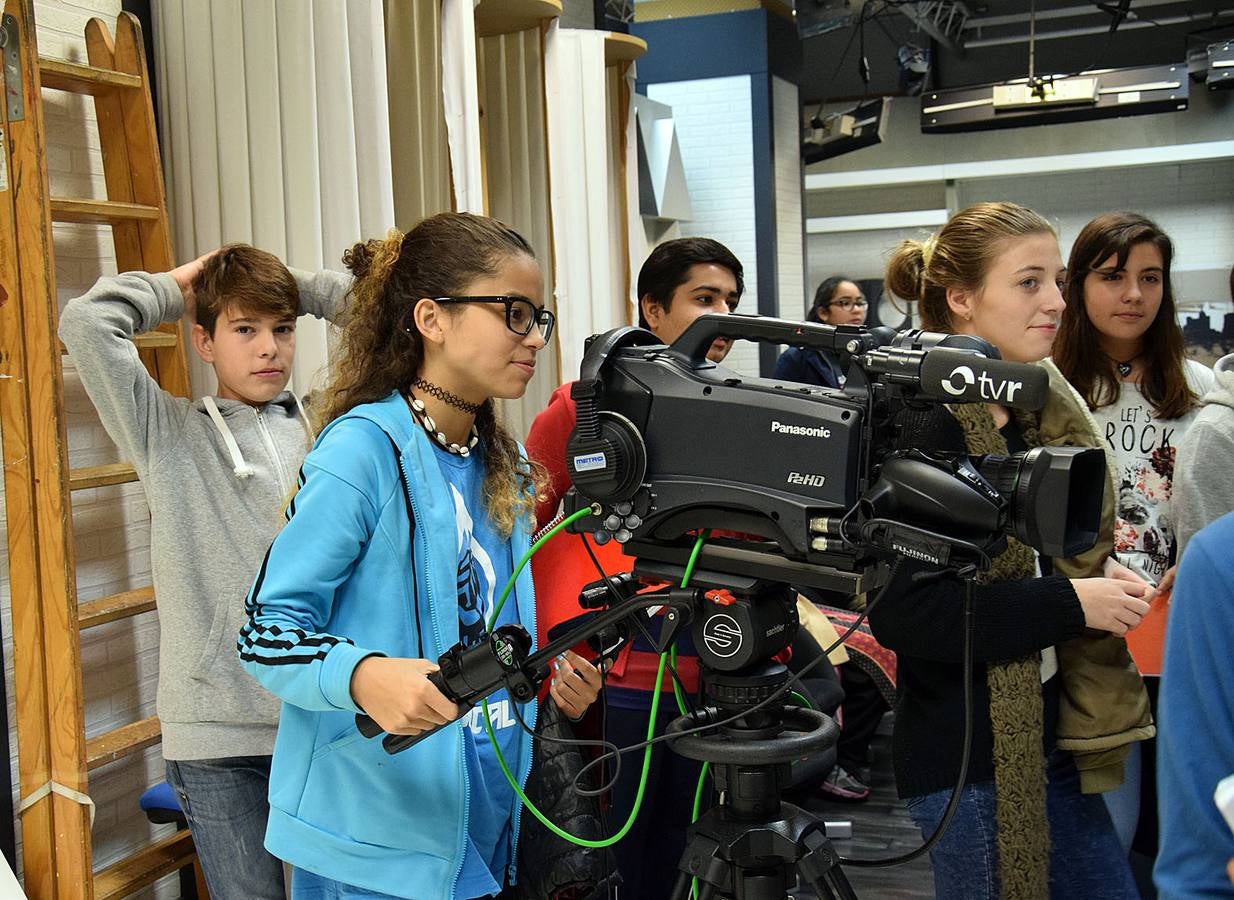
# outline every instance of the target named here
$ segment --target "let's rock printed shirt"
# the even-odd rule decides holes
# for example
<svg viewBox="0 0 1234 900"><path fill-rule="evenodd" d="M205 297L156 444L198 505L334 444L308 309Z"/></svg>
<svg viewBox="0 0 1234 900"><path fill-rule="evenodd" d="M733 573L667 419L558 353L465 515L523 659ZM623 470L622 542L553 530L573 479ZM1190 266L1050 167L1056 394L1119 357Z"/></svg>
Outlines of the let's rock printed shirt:
<svg viewBox="0 0 1234 900"><path fill-rule="evenodd" d="M1176 543L1173 512L1171 508L1173 476L1177 453L1199 408L1178 419L1159 419L1137 385L1123 382L1118 402L1093 412L1114 470L1117 493L1114 556L1121 563L1155 584L1173 563ZM1214 378L1211 369L1188 359L1185 370L1190 386L1201 397L1213 386Z"/></svg>

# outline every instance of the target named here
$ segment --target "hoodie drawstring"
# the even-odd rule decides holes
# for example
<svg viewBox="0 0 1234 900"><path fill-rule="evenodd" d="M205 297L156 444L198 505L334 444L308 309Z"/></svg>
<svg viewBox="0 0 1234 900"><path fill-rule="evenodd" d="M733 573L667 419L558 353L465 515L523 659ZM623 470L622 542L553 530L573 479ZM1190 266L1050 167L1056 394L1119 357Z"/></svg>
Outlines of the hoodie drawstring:
<svg viewBox="0 0 1234 900"><path fill-rule="evenodd" d="M203 396L202 401L203 405L219 432L230 454L233 464L233 470L236 476L242 479L247 478L255 474L256 470L246 462L238 445L232 433L222 416L212 396Z"/></svg>

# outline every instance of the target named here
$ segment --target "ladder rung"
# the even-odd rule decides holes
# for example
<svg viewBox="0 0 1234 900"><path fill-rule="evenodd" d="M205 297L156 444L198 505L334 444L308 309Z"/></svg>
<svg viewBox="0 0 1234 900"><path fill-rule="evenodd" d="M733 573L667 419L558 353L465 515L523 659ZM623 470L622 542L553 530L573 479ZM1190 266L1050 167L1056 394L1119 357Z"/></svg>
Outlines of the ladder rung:
<svg viewBox="0 0 1234 900"><path fill-rule="evenodd" d="M150 885L166 875L192 863L195 857L190 831L177 831L97 873L94 879L94 900L115 900L129 896L142 888Z"/></svg>
<svg viewBox="0 0 1234 900"><path fill-rule="evenodd" d="M139 349L169 348L178 346L178 335L174 333L161 331L153 331L135 335L132 339Z"/></svg>
<svg viewBox="0 0 1234 900"><path fill-rule="evenodd" d="M141 89L142 82L139 76L106 69L40 57L38 62L40 71L40 80L43 87L72 92L94 95L118 89Z"/></svg>
<svg viewBox="0 0 1234 900"><path fill-rule="evenodd" d="M156 606L153 586L148 586L143 588L124 592L101 598L97 600L80 604L79 609L79 628L84 629L154 610Z"/></svg>
<svg viewBox="0 0 1234 900"><path fill-rule="evenodd" d="M106 224L137 220L157 220L161 214L158 207L117 201L71 198L52 198L50 202L52 220L56 222Z"/></svg>
<svg viewBox="0 0 1234 900"><path fill-rule="evenodd" d="M86 467L70 470L70 490L74 491L133 482L137 480L137 475L133 466L127 463L116 463L90 467Z"/></svg>
<svg viewBox="0 0 1234 900"><path fill-rule="evenodd" d="M157 715L104 733L86 742L87 769L91 770L138 752L160 742L161 738L161 726Z"/></svg>

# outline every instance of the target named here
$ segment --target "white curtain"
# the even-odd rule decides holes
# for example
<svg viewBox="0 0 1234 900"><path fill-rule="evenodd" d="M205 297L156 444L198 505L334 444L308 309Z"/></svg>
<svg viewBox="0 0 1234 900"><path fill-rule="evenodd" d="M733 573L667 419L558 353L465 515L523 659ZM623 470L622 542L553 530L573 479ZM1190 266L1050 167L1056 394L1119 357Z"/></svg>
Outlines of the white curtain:
<svg viewBox="0 0 1234 900"><path fill-rule="evenodd" d="M613 247L625 245L625 229L615 232L609 171L611 156L609 88L604 61L604 31L562 29L555 21L548 30L546 41L546 96L556 290L562 379L569 380L578 378L585 337L625 323L627 298L614 296L616 277L617 256ZM630 212L637 217L637 203Z"/></svg>
<svg viewBox="0 0 1234 900"><path fill-rule="evenodd" d="M394 223L382 0L154 0L160 116L167 189L177 259L186 261L225 242L247 242L268 250L297 267L342 269L342 251L361 238L383 235ZM327 328L307 320L299 326L293 383L298 391L307 392L327 360ZM197 395L214 390L213 372L190 353L190 372Z"/></svg>
<svg viewBox="0 0 1234 900"><path fill-rule="evenodd" d="M614 313L619 319L613 324L637 324L636 289L637 274L647 254L646 235L640 212L639 200L637 140L637 117L634 100L636 80L635 63L608 66L610 116L610 147L613 158L610 164L609 194L611 199L613 221L611 239L614 256L612 277Z"/></svg>
<svg viewBox="0 0 1234 900"><path fill-rule="evenodd" d="M486 213L483 182L483 160L481 148L480 112L474 8L479 0L442 0L442 87L456 211L482 215Z"/></svg>
<svg viewBox="0 0 1234 900"><path fill-rule="evenodd" d="M483 126L480 130L488 213L512 226L530 242L544 274L546 304L555 309L552 263L554 255L550 217L548 155L545 115L543 37L539 29L526 29L514 33L483 37L478 42L479 95ZM524 438L535 416L547 406L551 393L559 384L556 347L552 345L539 354L536 374L521 400L501 403L504 423L518 438Z"/></svg>

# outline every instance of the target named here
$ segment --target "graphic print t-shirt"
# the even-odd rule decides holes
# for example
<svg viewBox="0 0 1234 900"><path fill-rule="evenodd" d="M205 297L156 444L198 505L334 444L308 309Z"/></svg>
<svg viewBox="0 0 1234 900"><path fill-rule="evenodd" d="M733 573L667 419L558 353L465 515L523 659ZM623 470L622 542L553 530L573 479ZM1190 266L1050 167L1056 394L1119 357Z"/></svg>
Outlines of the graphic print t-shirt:
<svg viewBox="0 0 1234 900"><path fill-rule="evenodd" d="M1103 447L1111 457L1116 478L1117 500L1115 530L1115 557L1121 563L1154 583L1158 582L1172 563L1176 542L1171 501L1175 459L1199 407L1178 419L1159 419L1137 385L1123 382L1118 402L1092 412L1103 439ZM1201 397L1211 388L1214 378L1212 370L1188 359L1185 369L1189 385Z"/></svg>
<svg viewBox="0 0 1234 900"><path fill-rule="evenodd" d="M440 468L454 502L458 554L457 579L460 640L468 647L478 643L486 632L489 619L513 568L508 542L494 531L485 510L482 491L484 468L476 452L465 459L434 446ZM454 895L461 900L500 893L510 859L511 821L514 793L502 772L485 728L482 708L477 707L463 716L464 747L469 783L468 846ZM518 725L514 719L506 691L502 690L488 698L490 719L504 758L513 763ZM512 595L503 608L496 625L518 622L516 605Z"/></svg>

